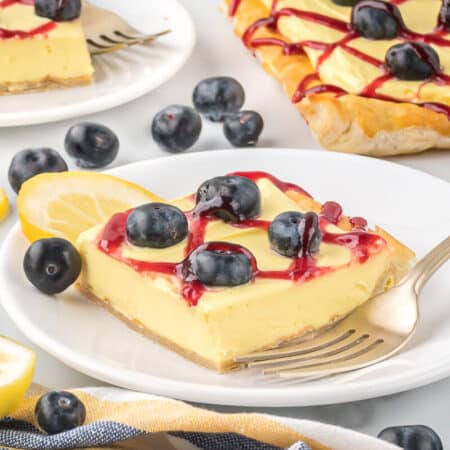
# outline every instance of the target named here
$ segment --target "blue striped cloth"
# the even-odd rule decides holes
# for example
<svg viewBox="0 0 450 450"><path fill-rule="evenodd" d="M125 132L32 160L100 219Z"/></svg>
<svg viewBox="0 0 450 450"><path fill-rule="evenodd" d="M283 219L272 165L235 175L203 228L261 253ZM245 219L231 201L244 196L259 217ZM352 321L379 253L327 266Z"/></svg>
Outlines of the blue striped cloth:
<svg viewBox="0 0 450 450"><path fill-rule="evenodd" d="M54 435L46 435L30 423L10 418L6 418L0 421L0 440L1 450L9 448L18 449L43 450L53 450L87 448L106 446L121 441L125 441L146 433L131 426L111 421L101 421L82 426L69 431ZM281 449L237 434L229 433L217 433L172 432L171 435L189 442L200 449L211 450L279 450ZM293 446L288 450L310 450L309 446L300 442Z"/></svg>

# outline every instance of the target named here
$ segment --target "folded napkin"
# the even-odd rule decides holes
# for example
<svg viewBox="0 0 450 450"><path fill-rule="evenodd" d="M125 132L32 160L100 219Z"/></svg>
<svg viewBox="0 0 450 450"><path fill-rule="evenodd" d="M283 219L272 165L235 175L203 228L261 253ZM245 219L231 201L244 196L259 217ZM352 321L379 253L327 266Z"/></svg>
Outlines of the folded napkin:
<svg viewBox="0 0 450 450"><path fill-rule="evenodd" d="M40 431L34 417L34 409L39 397L46 391L35 386L28 396L11 416L0 421L0 448L52 450L101 447L109 449L108 445L150 433L167 433L167 441L177 450L205 449L210 450L277 450L281 449L298 450L331 450L330 448L303 435L272 417L259 414L222 414L194 407L182 402L133 392L115 388L91 388L71 390L84 403L87 413L85 424L75 429L55 435L48 435Z"/></svg>

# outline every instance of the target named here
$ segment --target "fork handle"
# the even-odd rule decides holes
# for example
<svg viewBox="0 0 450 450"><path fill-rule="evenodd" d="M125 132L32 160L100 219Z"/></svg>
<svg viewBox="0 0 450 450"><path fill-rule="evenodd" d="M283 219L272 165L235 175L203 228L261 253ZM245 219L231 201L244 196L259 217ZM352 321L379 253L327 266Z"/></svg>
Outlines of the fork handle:
<svg viewBox="0 0 450 450"><path fill-rule="evenodd" d="M429 279L444 263L450 259L450 235L439 244L417 263L415 267L410 272L403 284L407 284L410 283L418 296Z"/></svg>

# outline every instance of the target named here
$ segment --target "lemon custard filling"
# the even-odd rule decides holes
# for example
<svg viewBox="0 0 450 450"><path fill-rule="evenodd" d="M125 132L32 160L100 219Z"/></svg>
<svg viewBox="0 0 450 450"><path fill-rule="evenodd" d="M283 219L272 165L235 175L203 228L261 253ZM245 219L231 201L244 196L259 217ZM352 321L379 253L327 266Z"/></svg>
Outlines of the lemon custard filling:
<svg viewBox="0 0 450 450"><path fill-rule="evenodd" d="M338 96L349 94L395 102L412 102L441 113L450 115L450 77L448 72L450 63L450 2L443 0L369 0L344 2L336 0L261 0L268 12L268 16L260 19L248 28L243 36L244 43L253 50L263 46L279 46L284 55L306 54L315 72L298 81L298 87L292 100L297 103L310 94L319 93L328 93ZM230 14L235 15L244 0L236 0L230 4ZM278 32L282 38L269 36L272 31Z"/></svg>
<svg viewBox="0 0 450 450"><path fill-rule="evenodd" d="M99 249L110 256L142 273L159 274L169 279L173 283L190 306L196 306L206 291L214 293L224 287L209 287L200 281L191 270L192 256L204 251L223 253L243 254L250 262L249 285L258 283L262 280L302 283L352 264L361 264L386 249L386 243L382 237L365 231L367 224L361 219L355 221L350 232L345 232L336 225L340 218L340 213L333 215L329 204L325 204L319 215L300 209L298 204L287 196L285 190L297 191L306 196L305 192L294 185L286 184L263 172L242 172L237 176L255 180L261 195L261 208L258 216L233 222L224 220L209 213L205 215L200 213L193 196L189 196L171 203L182 207L188 222L189 232L181 242L164 249L134 246L127 238L127 222L132 211L116 214L98 234L97 243ZM299 254L288 257L274 251L269 240L269 229L273 220L285 211L300 212L299 220L305 220L304 242ZM320 244L313 254L308 248L311 230L315 227L320 235Z"/></svg>

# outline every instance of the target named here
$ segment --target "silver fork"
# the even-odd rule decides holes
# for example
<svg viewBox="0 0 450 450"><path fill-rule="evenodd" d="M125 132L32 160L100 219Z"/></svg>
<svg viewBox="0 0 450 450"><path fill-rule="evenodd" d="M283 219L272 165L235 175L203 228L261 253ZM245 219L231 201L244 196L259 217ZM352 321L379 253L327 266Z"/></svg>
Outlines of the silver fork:
<svg viewBox="0 0 450 450"><path fill-rule="evenodd" d="M170 33L170 30L164 30L156 33L148 34L144 34L133 27L122 18L116 14L108 10L93 5L85 1L83 5L82 22L85 35L89 50L92 55L96 55L118 51L131 46L136 45L149 43L166 34Z"/></svg>
<svg viewBox="0 0 450 450"><path fill-rule="evenodd" d="M307 377L318 378L359 369L378 363L398 353L412 338L416 330L419 317L418 298L428 279L450 258L450 235L422 259L402 281L399 285L384 293L375 297L360 307L330 330L313 339L294 345L237 357L234 361L243 367L263 367L263 373L288 378L296 378Z"/></svg>

